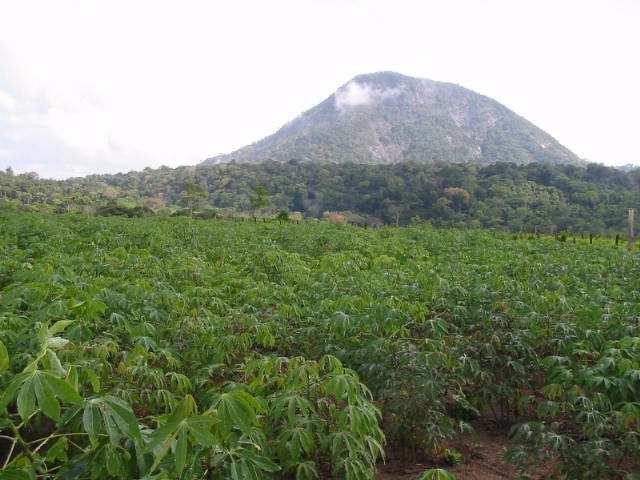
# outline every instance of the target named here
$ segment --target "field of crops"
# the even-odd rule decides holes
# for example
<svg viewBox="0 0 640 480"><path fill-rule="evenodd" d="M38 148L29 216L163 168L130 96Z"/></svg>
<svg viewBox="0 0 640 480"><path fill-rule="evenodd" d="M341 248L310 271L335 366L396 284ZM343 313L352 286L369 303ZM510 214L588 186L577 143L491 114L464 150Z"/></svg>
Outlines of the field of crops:
<svg viewBox="0 0 640 480"><path fill-rule="evenodd" d="M550 238L514 239L512 235L479 231L434 230L428 227L366 229L321 223L205 221L186 218L133 219L0 213L0 479L74 478L287 479L372 479L386 456L408 452L442 465L464 461L465 452L452 448L457 437L483 424L512 429L512 448L506 456L521 472L535 475L541 463L565 479L636 478L640 465L640 263L636 254L607 245L560 242Z"/></svg>

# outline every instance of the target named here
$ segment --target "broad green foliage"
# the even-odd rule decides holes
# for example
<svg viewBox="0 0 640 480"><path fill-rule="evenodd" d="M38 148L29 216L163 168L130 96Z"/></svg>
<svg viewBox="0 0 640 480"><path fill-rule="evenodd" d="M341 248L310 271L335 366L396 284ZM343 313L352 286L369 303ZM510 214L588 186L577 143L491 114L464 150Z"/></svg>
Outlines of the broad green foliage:
<svg viewBox="0 0 640 480"><path fill-rule="evenodd" d="M609 246L562 243L546 237L514 241L511 235L476 231L440 231L425 227L367 230L323 223L199 221L188 218L98 218L78 215L0 214L0 478L48 478L373 479L386 445L417 450L444 464L460 461L450 442L480 417L512 428L516 446L508 455L524 473L550 458L557 474L570 478L620 478L639 470L640 383L640 266L636 255Z"/></svg>

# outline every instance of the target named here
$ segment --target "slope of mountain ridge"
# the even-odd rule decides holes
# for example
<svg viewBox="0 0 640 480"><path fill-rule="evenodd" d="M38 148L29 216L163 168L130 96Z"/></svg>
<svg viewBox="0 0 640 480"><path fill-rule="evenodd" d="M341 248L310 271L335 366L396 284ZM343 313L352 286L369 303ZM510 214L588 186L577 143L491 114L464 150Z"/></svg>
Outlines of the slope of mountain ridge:
<svg viewBox="0 0 640 480"><path fill-rule="evenodd" d="M292 160L317 162L396 163L406 161L428 162L441 161L459 163L489 164L494 162L572 164L584 164L581 159L548 134L495 100L454 84L410 77L392 72L379 72L356 76L325 100L285 125L275 133L259 141L229 154L216 156L205 160L202 164L211 164L232 162L253 163L269 160L282 161Z"/></svg>

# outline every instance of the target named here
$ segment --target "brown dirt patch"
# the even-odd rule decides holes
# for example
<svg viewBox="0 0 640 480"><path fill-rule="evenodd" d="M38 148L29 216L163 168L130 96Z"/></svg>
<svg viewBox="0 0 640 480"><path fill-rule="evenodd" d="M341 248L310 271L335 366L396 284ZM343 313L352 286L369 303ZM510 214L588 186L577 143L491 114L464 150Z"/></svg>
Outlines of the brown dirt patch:
<svg viewBox="0 0 640 480"><path fill-rule="evenodd" d="M490 431L478 431L475 435L466 437L452 445L464 455L462 463L454 467L443 467L439 465L419 462L394 461L393 452L389 452L389 459L386 464L380 467L378 480L415 480L421 473L430 468L445 468L456 476L458 480L511 480L516 479L516 470L502 459L503 452L509 447L509 440L504 432Z"/></svg>

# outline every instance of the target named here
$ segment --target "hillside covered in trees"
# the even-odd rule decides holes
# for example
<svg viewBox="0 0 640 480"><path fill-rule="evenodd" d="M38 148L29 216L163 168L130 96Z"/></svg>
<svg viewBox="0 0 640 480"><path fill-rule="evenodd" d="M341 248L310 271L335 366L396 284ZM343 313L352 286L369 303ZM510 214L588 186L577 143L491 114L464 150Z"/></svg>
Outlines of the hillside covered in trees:
<svg viewBox="0 0 640 480"><path fill-rule="evenodd" d="M266 138L226 155L221 155L205 160L205 164L228 163L258 163L266 161L286 162L292 159L312 163L341 163L386 164L413 161L420 163L446 162L485 165L496 162L569 164L580 165L585 163L550 135L495 100L455 84L411 77L394 72L377 72L356 76L319 104L300 115Z"/></svg>
<svg viewBox="0 0 640 480"><path fill-rule="evenodd" d="M611 233L624 231L626 209L640 205L640 175L637 171L625 172L595 164L584 167L532 164L521 166L503 163L481 167L467 164L423 164L409 163L389 165L324 164L267 162L253 165L228 164L209 166L152 169L113 175L97 175L61 181L38 179L36 174L15 175L10 170L0 173L0 197L5 208L15 208L60 211L81 210L92 212L131 214L198 214L202 216L269 215L281 210L300 213L306 217L321 218L328 212L341 212L347 222L364 225L394 224L427 221L437 226L504 228L515 231L553 231L568 230L576 232Z"/></svg>

